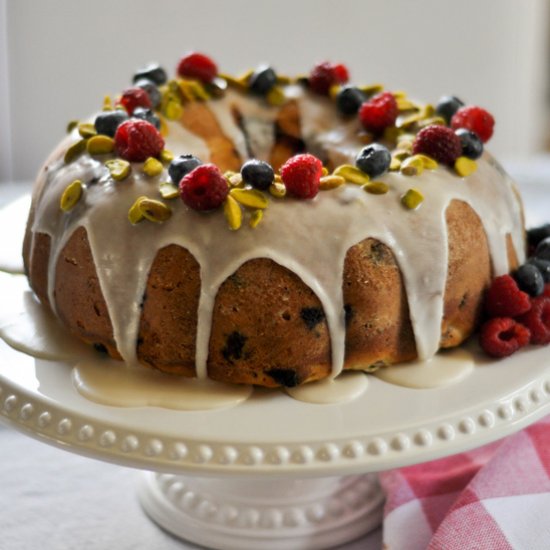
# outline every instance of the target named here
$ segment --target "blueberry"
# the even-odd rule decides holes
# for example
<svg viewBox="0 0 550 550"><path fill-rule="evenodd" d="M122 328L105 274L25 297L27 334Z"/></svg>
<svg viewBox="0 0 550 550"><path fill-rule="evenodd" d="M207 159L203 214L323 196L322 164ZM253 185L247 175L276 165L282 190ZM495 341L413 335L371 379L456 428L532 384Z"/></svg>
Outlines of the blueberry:
<svg viewBox="0 0 550 550"><path fill-rule="evenodd" d="M249 87L252 92L258 95L265 95L277 84L277 76L275 72L270 66L262 65L252 74L249 80Z"/></svg>
<svg viewBox="0 0 550 550"><path fill-rule="evenodd" d="M158 88L154 82L148 79L139 79L134 85L146 91L151 101L153 108L158 108L160 104L161 100L161 94Z"/></svg>
<svg viewBox="0 0 550 550"><path fill-rule="evenodd" d="M269 376L277 383L284 387L288 387L288 388L297 386L300 382L299 376L295 369L287 368L272 368L264 372Z"/></svg>
<svg viewBox="0 0 550 550"><path fill-rule="evenodd" d="M340 112L345 115L355 115L358 111L360 107L367 99L364 93L356 87L350 86L344 86L336 96L336 105Z"/></svg>
<svg viewBox="0 0 550 550"><path fill-rule="evenodd" d="M166 83L167 79L167 75L165 70L157 63L151 63L137 70L133 77L133 82L136 83L141 79L145 78L153 82L154 84L159 85Z"/></svg>
<svg viewBox="0 0 550 550"><path fill-rule="evenodd" d="M462 155L474 160L479 158L482 154L484 148L483 143L477 134L464 128L460 128L455 131L456 135L460 138L462 149Z"/></svg>
<svg viewBox="0 0 550 550"><path fill-rule="evenodd" d="M226 343L224 347L221 351L224 358L231 363L235 360L240 360L243 356L243 349L245 345L248 338L237 331L234 331L228 335L226 339Z"/></svg>
<svg viewBox="0 0 550 550"><path fill-rule="evenodd" d="M132 115L133 117L141 119L151 123L160 131L160 120L158 116L150 109L142 107L138 107L134 109Z"/></svg>
<svg viewBox="0 0 550 550"><path fill-rule="evenodd" d="M97 133L109 136L114 138L118 126L129 118L126 111L117 109L113 111L106 111L99 114L96 118L94 124Z"/></svg>
<svg viewBox="0 0 550 550"><path fill-rule="evenodd" d="M306 307L301 309L300 314L301 319L305 324L308 330L313 330L317 325L325 320L325 314L322 308L316 307Z"/></svg>
<svg viewBox="0 0 550 550"><path fill-rule="evenodd" d="M534 265L540 271L543 278L544 283L550 283L550 260L544 260L536 258L530 258L527 263Z"/></svg>
<svg viewBox="0 0 550 550"><path fill-rule="evenodd" d="M535 251L535 257L539 259L546 260L550 260L550 237L546 237L541 241L538 244Z"/></svg>
<svg viewBox="0 0 550 550"><path fill-rule="evenodd" d="M536 266L531 263L526 263L519 267L514 274L514 277L520 289L531 296L539 296L544 290L544 282L542 274Z"/></svg>
<svg viewBox="0 0 550 550"><path fill-rule="evenodd" d="M267 190L273 181L274 179L274 171L270 164L266 162L254 159L246 162L241 169L241 174L245 183L249 184L258 189L263 190Z"/></svg>
<svg viewBox="0 0 550 550"><path fill-rule="evenodd" d="M440 98L440 99L436 107L436 114L442 117L449 123L452 117L456 112L460 108L465 105L461 100L454 96L444 96Z"/></svg>
<svg viewBox="0 0 550 550"><path fill-rule="evenodd" d="M550 224L545 224L545 225L529 229L527 232L528 241L530 246L535 247L544 239L550 236Z"/></svg>
<svg viewBox="0 0 550 550"><path fill-rule="evenodd" d="M379 176L388 170L391 162L391 155L388 149L384 146L378 143L373 143L363 148L356 158L356 166L372 178Z"/></svg>
<svg viewBox="0 0 550 550"><path fill-rule="evenodd" d="M181 155L173 160L168 167L168 172L170 177L177 186L183 177L202 164L202 162L196 157L187 153L186 155Z"/></svg>

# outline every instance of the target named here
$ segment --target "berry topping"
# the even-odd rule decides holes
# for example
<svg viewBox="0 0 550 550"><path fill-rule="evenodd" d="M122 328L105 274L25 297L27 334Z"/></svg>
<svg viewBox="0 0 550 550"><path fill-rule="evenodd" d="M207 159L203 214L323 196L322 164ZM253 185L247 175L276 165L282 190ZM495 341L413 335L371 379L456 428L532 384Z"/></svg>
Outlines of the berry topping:
<svg viewBox="0 0 550 550"><path fill-rule="evenodd" d="M375 178L381 175L388 170L391 163L391 155L388 149L384 146L378 143L375 143L365 146L356 157L356 165L361 171L365 173L371 178Z"/></svg>
<svg viewBox="0 0 550 550"><path fill-rule="evenodd" d="M453 129L464 128L476 133L485 144L492 136L495 122L493 116L485 110L476 106L467 106L459 109L453 116L451 120L451 126Z"/></svg>
<svg viewBox="0 0 550 550"><path fill-rule="evenodd" d="M550 298L546 296L540 296L532 300L532 306L529 312L519 317L518 320L531 331L531 343L539 345L550 344Z"/></svg>
<svg viewBox="0 0 550 550"><path fill-rule="evenodd" d="M172 160L168 168L168 172L171 179L177 186L182 179L186 175L202 164L202 162L196 157L190 154L182 155Z"/></svg>
<svg viewBox="0 0 550 550"><path fill-rule="evenodd" d="M492 317L515 317L527 312L531 308L529 296L525 292L521 291L516 282L510 275L504 275L495 278L487 292L484 303L486 312Z"/></svg>
<svg viewBox="0 0 550 550"><path fill-rule="evenodd" d="M151 123L144 120L131 119L124 122L117 129L114 137L116 152L124 159L133 162L143 162L149 157L157 157L164 147L164 140L156 128Z"/></svg>
<svg viewBox="0 0 550 550"><path fill-rule="evenodd" d="M476 133L470 131L464 128L460 128L455 131L461 142L462 150L462 156L475 160L481 157L484 149L483 143Z"/></svg>
<svg viewBox="0 0 550 550"><path fill-rule="evenodd" d="M534 265L540 272L543 280L545 284L550 282L550 261L537 258L530 258L527 263Z"/></svg>
<svg viewBox="0 0 550 550"><path fill-rule="evenodd" d="M336 97L336 105L340 112L345 115L355 115L361 106L366 100L365 94L357 88L352 86L344 86L338 93Z"/></svg>
<svg viewBox="0 0 550 550"><path fill-rule="evenodd" d="M376 95L366 102L360 107L359 114L361 122L366 130L375 133L380 133L386 128L394 125L398 114L398 108L396 98L389 92L383 92Z"/></svg>
<svg viewBox="0 0 550 550"><path fill-rule="evenodd" d="M333 67L333 73L338 84L346 84L349 80L349 72L347 68L344 64L334 64Z"/></svg>
<svg viewBox="0 0 550 550"><path fill-rule="evenodd" d="M94 124L96 130L98 134L106 135L113 138L119 125L129 119L128 114L123 110L115 110L113 111L106 111L99 114L96 118Z"/></svg>
<svg viewBox="0 0 550 550"><path fill-rule="evenodd" d="M527 232L528 241L529 245L535 248L541 241L550 236L550 224L546 224L541 226L529 229Z"/></svg>
<svg viewBox="0 0 550 550"><path fill-rule="evenodd" d="M123 91L121 96L116 105L122 105L130 115L134 113L132 112L138 107L152 108L152 103L147 92L144 89L138 87L128 88Z"/></svg>
<svg viewBox="0 0 550 550"><path fill-rule="evenodd" d="M199 166L183 177L179 184L180 195L184 203L191 208L195 210L202 211L212 210L221 206L227 197L229 189L226 179L217 167L212 164L205 164Z"/></svg>
<svg viewBox="0 0 550 550"><path fill-rule="evenodd" d="M538 244L535 251L535 258L546 260L550 260L550 237L546 237L541 241Z"/></svg>
<svg viewBox="0 0 550 550"><path fill-rule="evenodd" d="M213 81L218 72L218 68L212 59L205 55L196 52L192 52L182 57L179 62L177 70L178 75L185 78L197 79L205 83L209 83Z"/></svg>
<svg viewBox="0 0 550 550"><path fill-rule="evenodd" d="M436 114L442 117L449 123L452 117L464 104L460 99L454 96L442 96L436 106Z"/></svg>
<svg viewBox="0 0 550 550"><path fill-rule="evenodd" d="M165 70L157 63L151 63L147 65L138 69L135 73L133 77L133 82L138 86L137 82L142 79L146 79L150 81L159 86L167 82L167 75Z"/></svg>
<svg viewBox="0 0 550 550"><path fill-rule="evenodd" d="M267 190L274 180L274 171L270 164L266 162L254 159L248 161L242 166L241 171L242 178L244 182L260 190Z"/></svg>
<svg viewBox="0 0 550 550"><path fill-rule="evenodd" d="M152 104L153 108L158 108L161 102L161 93L158 88L153 81L146 79L141 79L135 82L135 86L142 89L146 91Z"/></svg>
<svg viewBox="0 0 550 550"><path fill-rule="evenodd" d="M519 288L531 296L538 296L544 292L544 283L542 275L538 268L531 263L526 263L519 267L514 274L514 278L517 283Z"/></svg>
<svg viewBox="0 0 550 550"><path fill-rule="evenodd" d="M145 108L141 107L137 107L134 111L132 117L140 119L149 122L154 125L157 130L160 130L160 120L158 116L150 109Z"/></svg>
<svg viewBox="0 0 550 550"><path fill-rule="evenodd" d="M420 130L417 135L413 143L413 153L426 155L441 163L449 165L453 165L462 152L462 147L460 139L453 130L445 126L439 125L430 125Z"/></svg>
<svg viewBox="0 0 550 550"><path fill-rule="evenodd" d="M499 358L508 356L512 354L520 348L525 346L529 343L531 335L529 329L509 317L496 317L484 323L480 332L480 344L484 351L491 356Z"/></svg>
<svg viewBox="0 0 550 550"><path fill-rule="evenodd" d="M310 154L300 154L292 157L281 167L280 171L283 182L289 194L297 198L310 199L314 198L317 194L319 190L320 180L322 173L322 163L318 158Z"/></svg>
<svg viewBox="0 0 550 550"><path fill-rule="evenodd" d="M251 91L258 95L265 95L277 84L277 76L275 72L270 66L262 65L256 69L256 71L251 75L248 83Z"/></svg>
<svg viewBox="0 0 550 550"><path fill-rule="evenodd" d="M344 84L348 82L349 78L349 74L345 65L341 64L335 64L328 62L323 62L316 65L312 70L309 76L309 86L311 90L320 95L328 95L331 86L339 84Z"/></svg>

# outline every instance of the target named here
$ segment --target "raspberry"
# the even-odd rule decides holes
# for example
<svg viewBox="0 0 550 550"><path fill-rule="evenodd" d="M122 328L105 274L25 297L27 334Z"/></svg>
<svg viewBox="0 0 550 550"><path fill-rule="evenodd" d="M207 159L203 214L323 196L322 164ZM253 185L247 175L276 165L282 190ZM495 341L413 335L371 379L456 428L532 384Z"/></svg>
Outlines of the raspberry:
<svg viewBox="0 0 550 550"><path fill-rule="evenodd" d="M439 125L431 125L424 128L417 134L413 144L413 154L424 154L443 164L453 165L462 152L462 148L460 139L453 130L445 126Z"/></svg>
<svg viewBox="0 0 550 550"><path fill-rule="evenodd" d="M484 306L487 313L492 317L516 317L525 313L530 310L531 304L528 294L520 290L515 280L509 275L504 275L495 278L492 283L486 294Z"/></svg>
<svg viewBox="0 0 550 550"><path fill-rule="evenodd" d="M183 177L179 184L180 195L184 203L191 208L195 210L202 211L212 210L217 208L222 205L228 194L229 190L227 182L220 170L214 164L204 164L199 166Z"/></svg>
<svg viewBox="0 0 550 550"><path fill-rule="evenodd" d="M344 64L338 64L333 66L333 73L335 78L338 83L343 84L347 83L349 80L349 72L347 68Z"/></svg>
<svg viewBox="0 0 550 550"><path fill-rule="evenodd" d="M164 140L156 128L150 122L139 119L132 119L126 121L119 125L114 136L116 151L122 158L132 162L143 162L149 157L157 157L164 148Z"/></svg>
<svg viewBox="0 0 550 550"><path fill-rule="evenodd" d="M543 295L532 299L532 305L530 310L522 316L518 317L518 321L527 327L531 333L531 344L544 345L550 343L550 297Z"/></svg>
<svg viewBox="0 0 550 550"><path fill-rule="evenodd" d="M309 76L309 88L320 95L328 95L330 87L336 84L343 84L349 81L349 74L345 65L341 64L333 64L327 61L318 64L313 68Z"/></svg>
<svg viewBox="0 0 550 550"><path fill-rule="evenodd" d="M543 296L550 298L550 283L546 284L544 289Z"/></svg>
<svg viewBox="0 0 550 550"><path fill-rule="evenodd" d="M485 110L476 106L467 106L459 109L453 116L451 120L451 127L454 129L465 128L477 134L484 143L488 141L492 135L495 122L493 116Z"/></svg>
<svg viewBox="0 0 550 550"><path fill-rule="evenodd" d="M320 178L322 174L322 164L320 160L311 154L300 154L292 157L281 167L280 172L283 181L289 194L297 198L310 199L315 197L319 191Z"/></svg>
<svg viewBox="0 0 550 550"><path fill-rule="evenodd" d="M389 92L383 92L376 95L361 105L359 112L359 117L366 130L375 133L381 133L387 127L394 125L398 114L398 107L395 97Z"/></svg>
<svg viewBox="0 0 550 550"><path fill-rule="evenodd" d="M139 87L132 87L124 90L119 100L117 100L117 104L123 106L127 112L131 115L137 107L143 107L147 109L152 109L152 104L150 98L146 91Z"/></svg>
<svg viewBox="0 0 550 550"><path fill-rule="evenodd" d="M206 83L212 82L218 73L218 69L217 66L212 59L205 55L195 52L191 52L180 59L177 70L178 75L185 78L194 78Z"/></svg>
<svg viewBox="0 0 550 550"><path fill-rule="evenodd" d="M497 317L488 321L481 327L480 336L480 344L483 350L488 354L497 358L509 356L520 348L525 346L529 343L530 337L530 332L528 328L508 317Z"/></svg>

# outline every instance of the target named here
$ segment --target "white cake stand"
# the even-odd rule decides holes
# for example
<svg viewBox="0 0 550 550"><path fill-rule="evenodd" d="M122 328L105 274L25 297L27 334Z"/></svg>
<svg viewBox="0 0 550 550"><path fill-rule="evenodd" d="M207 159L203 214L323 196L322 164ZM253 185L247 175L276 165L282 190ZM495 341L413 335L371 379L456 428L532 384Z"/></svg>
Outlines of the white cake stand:
<svg viewBox="0 0 550 550"><path fill-rule="evenodd" d="M411 389L392 385L372 377L366 394L350 403L335 405L315 405L296 401L280 392L257 390L249 400L233 408L205 411L178 411L152 407L130 408L111 407L88 401L73 388L70 374L71 364L37 359L17 352L0 340L0 417L25 433L40 440L89 457L147 470L140 488L140 499L149 516L173 534L213 549L324 549L355 539L380 524L383 498L375 472L445 456L479 446L507 435L531 423L550 412L550 360L548 348L532 348L500 362L479 359L472 375L455 385L429 390Z"/></svg>

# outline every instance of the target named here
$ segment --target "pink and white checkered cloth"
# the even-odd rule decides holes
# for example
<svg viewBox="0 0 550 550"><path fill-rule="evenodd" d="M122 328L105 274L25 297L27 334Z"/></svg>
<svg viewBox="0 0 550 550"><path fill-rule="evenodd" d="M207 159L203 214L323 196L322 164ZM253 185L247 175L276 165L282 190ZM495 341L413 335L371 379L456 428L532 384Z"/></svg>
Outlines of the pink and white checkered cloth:
<svg viewBox="0 0 550 550"><path fill-rule="evenodd" d="M550 550L550 420L549 416L515 435L475 450L446 458L381 474L381 479L387 498L383 528L384 549L393 550Z"/></svg>

